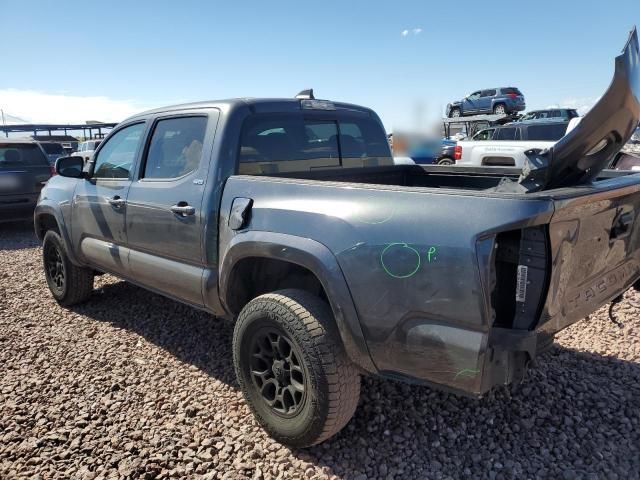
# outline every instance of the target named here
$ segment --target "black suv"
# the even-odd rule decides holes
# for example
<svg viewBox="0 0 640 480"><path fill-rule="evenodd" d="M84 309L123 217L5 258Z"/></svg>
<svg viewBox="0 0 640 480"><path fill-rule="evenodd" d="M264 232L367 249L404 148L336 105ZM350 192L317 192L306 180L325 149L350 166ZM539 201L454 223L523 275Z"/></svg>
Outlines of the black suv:
<svg viewBox="0 0 640 480"><path fill-rule="evenodd" d="M502 126L497 127L493 133L491 140L523 140L546 141L557 141L565 135L569 123L565 121L555 121L531 120L529 121L509 123Z"/></svg>
<svg viewBox="0 0 640 480"><path fill-rule="evenodd" d="M52 174L52 169L42 148L38 143L28 140L21 141L8 139L1 139L0 144L0 222L27 219L32 217L33 213L40 191Z"/></svg>
<svg viewBox="0 0 640 480"><path fill-rule="evenodd" d="M579 115L576 109L564 108L549 108L551 109L535 110L528 112L521 117L520 121L534 120L545 119L560 120L568 122L570 120L579 116Z"/></svg>

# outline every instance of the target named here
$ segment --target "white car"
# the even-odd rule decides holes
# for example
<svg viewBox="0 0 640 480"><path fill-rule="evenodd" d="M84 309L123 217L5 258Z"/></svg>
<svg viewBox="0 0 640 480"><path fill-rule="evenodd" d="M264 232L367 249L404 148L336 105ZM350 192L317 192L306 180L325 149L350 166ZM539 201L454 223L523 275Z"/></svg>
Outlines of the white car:
<svg viewBox="0 0 640 480"><path fill-rule="evenodd" d="M568 122L535 120L535 121L511 123L497 127L490 133L490 129L479 131L471 140L459 141L455 149L456 166L479 166L502 167L516 167L521 168L525 165L526 156L524 152L533 148L544 149L552 146L567 133Z"/></svg>
<svg viewBox="0 0 640 480"><path fill-rule="evenodd" d="M71 156L78 156L83 157L85 165L90 161L92 157L94 152L102 140L100 139L94 139L79 143L77 151L71 154Z"/></svg>

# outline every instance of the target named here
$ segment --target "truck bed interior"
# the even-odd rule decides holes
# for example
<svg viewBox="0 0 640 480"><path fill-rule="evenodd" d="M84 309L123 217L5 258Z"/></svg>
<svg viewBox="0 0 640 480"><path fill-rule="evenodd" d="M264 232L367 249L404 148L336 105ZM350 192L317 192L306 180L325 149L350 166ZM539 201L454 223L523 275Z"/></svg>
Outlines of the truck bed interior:
<svg viewBox="0 0 640 480"><path fill-rule="evenodd" d="M504 168L437 166L403 165L392 166L340 169L323 169L300 172L290 172L272 173L268 176L278 177L353 183L400 186L456 189L481 191L495 188L504 177L517 181L521 172L519 168ZM627 175L637 172L613 170L604 170L597 179L603 179Z"/></svg>

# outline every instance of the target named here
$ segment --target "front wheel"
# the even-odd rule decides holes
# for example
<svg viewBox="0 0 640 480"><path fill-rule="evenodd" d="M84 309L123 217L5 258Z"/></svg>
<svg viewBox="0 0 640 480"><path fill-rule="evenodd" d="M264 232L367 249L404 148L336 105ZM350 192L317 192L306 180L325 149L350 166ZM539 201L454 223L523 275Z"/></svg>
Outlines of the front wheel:
<svg viewBox="0 0 640 480"><path fill-rule="evenodd" d="M75 265L69 260L64 244L59 234L52 230L48 230L44 236L42 253L45 276L48 286L53 296L58 303L64 306L70 306L84 301L89 298L93 289L94 277L93 270Z"/></svg>
<svg viewBox="0 0 640 480"><path fill-rule="evenodd" d="M461 116L461 112L459 108L455 108L451 110L450 114L450 118L457 118Z"/></svg>
<svg viewBox="0 0 640 480"><path fill-rule="evenodd" d="M233 359L238 382L246 400L259 424L277 441L293 447L307 447L321 442L335 434L347 424L357 407L360 389L360 378L357 370L345 354L329 306L319 298L304 291L289 289L259 296L245 306L238 317L233 336Z"/></svg>

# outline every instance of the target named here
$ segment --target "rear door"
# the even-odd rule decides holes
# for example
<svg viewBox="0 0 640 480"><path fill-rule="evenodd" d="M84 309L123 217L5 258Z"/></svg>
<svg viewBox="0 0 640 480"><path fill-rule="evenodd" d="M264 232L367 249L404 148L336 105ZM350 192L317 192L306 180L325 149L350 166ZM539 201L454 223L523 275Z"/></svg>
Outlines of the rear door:
<svg viewBox="0 0 640 480"><path fill-rule="evenodd" d="M496 93L495 89L490 90L483 90L478 101L477 106L479 113L492 113L492 100Z"/></svg>
<svg viewBox="0 0 640 480"><path fill-rule="evenodd" d="M571 188L571 193L557 196L554 213L549 228L551 263L551 273L549 291L542 320L544 330L554 332L584 317L623 292L638 279L640 272L640 192L640 180L635 176L599 181L596 187Z"/></svg>
<svg viewBox="0 0 640 480"><path fill-rule="evenodd" d="M203 208L203 196L206 188L209 160L219 113L216 109L201 109L191 112L157 118L154 122L141 164L127 197L126 225L129 249L129 262L132 274L138 281L149 287L197 305L202 305L202 276L205 260L202 245L202 234L207 213Z"/></svg>
<svg viewBox="0 0 640 480"><path fill-rule="evenodd" d="M0 142L0 220L28 217L32 212L41 189L51 175L51 170L46 156L41 148L35 143Z"/></svg>

